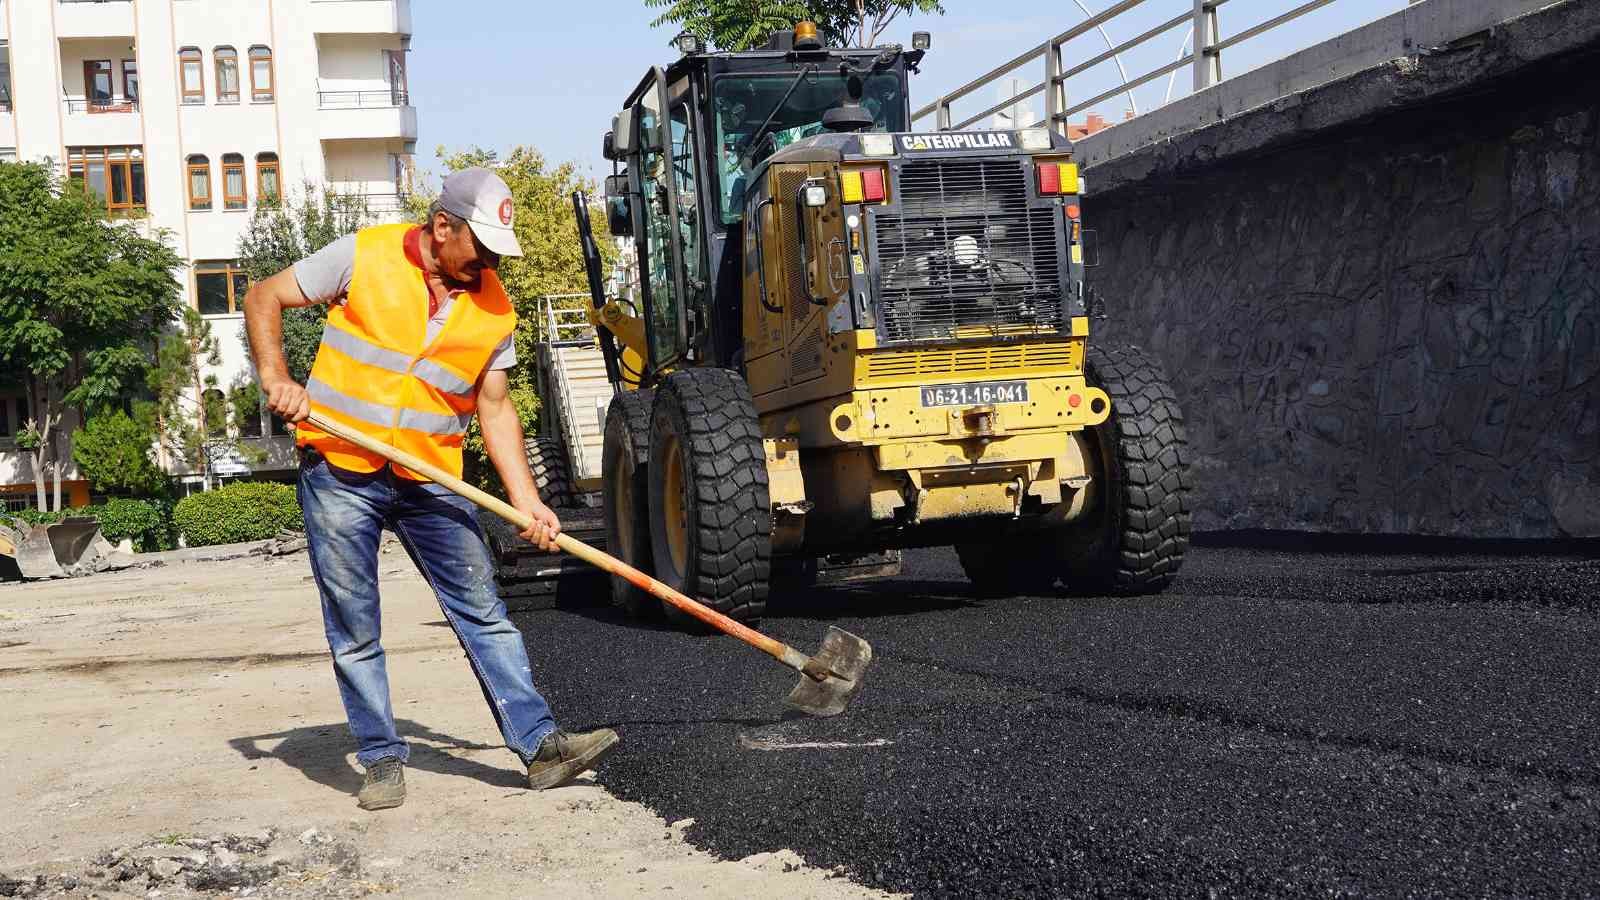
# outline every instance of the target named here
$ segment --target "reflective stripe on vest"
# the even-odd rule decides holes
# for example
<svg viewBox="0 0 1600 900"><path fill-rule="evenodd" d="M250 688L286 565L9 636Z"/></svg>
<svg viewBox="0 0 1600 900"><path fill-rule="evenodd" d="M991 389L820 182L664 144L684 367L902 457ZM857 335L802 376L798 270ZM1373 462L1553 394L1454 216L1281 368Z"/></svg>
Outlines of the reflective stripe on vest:
<svg viewBox="0 0 1600 900"><path fill-rule="evenodd" d="M457 294L443 328L430 340L427 335L430 295L423 272L405 256L404 244L409 225L367 227L357 233L355 267L345 303L329 309L323 336L307 385L313 411L414 455L459 477L462 472L462 444L476 411L476 386L498 346L515 331L515 312L494 272L485 272L478 290ZM316 448L333 466L359 472L374 472L388 464L380 457L302 423L296 434L299 444ZM420 476L395 466L399 474L420 480Z"/></svg>
<svg viewBox="0 0 1600 900"><path fill-rule="evenodd" d="M358 361L401 374L410 373L445 392L471 398L474 392L473 384L449 372L436 362L426 359L418 361L413 369L410 357L402 353L378 346L332 325L325 325L321 345L333 348Z"/></svg>
<svg viewBox="0 0 1600 900"><path fill-rule="evenodd" d="M469 412L452 416L425 412L364 401L341 393L316 378L310 378L306 386L312 401L353 418L383 428L391 427L442 435L464 434L470 425L475 413Z"/></svg>

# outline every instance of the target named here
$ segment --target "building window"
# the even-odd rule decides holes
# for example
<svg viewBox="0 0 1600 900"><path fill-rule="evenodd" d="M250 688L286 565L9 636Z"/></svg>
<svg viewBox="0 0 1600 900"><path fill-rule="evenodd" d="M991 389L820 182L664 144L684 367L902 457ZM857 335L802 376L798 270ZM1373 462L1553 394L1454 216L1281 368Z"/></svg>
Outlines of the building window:
<svg viewBox="0 0 1600 900"><path fill-rule="evenodd" d="M212 206L211 176L208 157L201 155L192 155L188 157L187 174L189 205L190 210L210 210Z"/></svg>
<svg viewBox="0 0 1600 900"><path fill-rule="evenodd" d="M21 429L25 426L29 418L26 398L22 396L11 396L9 397L0 397L0 443L10 443Z"/></svg>
<svg viewBox="0 0 1600 900"><path fill-rule="evenodd" d="M136 61L132 59L122 59L121 64L121 69L123 84L123 94L126 100L133 104L137 104L139 97L139 80Z"/></svg>
<svg viewBox="0 0 1600 900"><path fill-rule="evenodd" d="M210 388L203 391L202 396L202 408L205 430L207 437L215 439L221 439L226 437L227 429L226 424L226 400L222 391L215 388Z"/></svg>
<svg viewBox="0 0 1600 900"><path fill-rule="evenodd" d="M271 49L257 44L249 49L249 60L253 102L272 102L274 98L274 73Z"/></svg>
<svg viewBox="0 0 1600 900"><path fill-rule="evenodd" d="M222 174L224 185L224 208L228 210L244 210L249 202L246 195L244 161L241 154L233 153L222 156Z"/></svg>
<svg viewBox="0 0 1600 900"><path fill-rule="evenodd" d="M84 87L87 111L96 112L108 109L112 104L114 96L114 81L111 60L85 60L83 64L84 78Z"/></svg>
<svg viewBox="0 0 1600 900"><path fill-rule="evenodd" d="M195 263L195 290L198 309L204 315L222 315L242 312L242 304L248 288L248 278L235 260L199 261Z"/></svg>
<svg viewBox="0 0 1600 900"><path fill-rule="evenodd" d="M404 106L409 104L407 86L405 51L384 49L383 53L385 57L387 74L391 92L391 103L396 106Z"/></svg>
<svg viewBox="0 0 1600 900"><path fill-rule="evenodd" d="M240 87L237 52L231 46L220 46L214 49L214 64L216 69L217 89L217 102L222 103L239 103Z"/></svg>
<svg viewBox="0 0 1600 900"><path fill-rule="evenodd" d="M233 410L240 437L259 438L263 436L261 395L258 385L250 384L243 389L234 391Z"/></svg>
<svg viewBox="0 0 1600 900"><path fill-rule="evenodd" d="M201 51L195 47L186 47L179 51L181 85L183 105L204 104L203 64Z"/></svg>
<svg viewBox="0 0 1600 900"><path fill-rule="evenodd" d="M142 147L68 147L69 178L80 185L85 192L105 203L110 216L130 215L144 210L146 205L145 166Z"/></svg>
<svg viewBox="0 0 1600 900"><path fill-rule="evenodd" d="M258 203L276 203L281 199L280 194L279 171L278 156L274 153L260 153L257 157L258 191Z"/></svg>

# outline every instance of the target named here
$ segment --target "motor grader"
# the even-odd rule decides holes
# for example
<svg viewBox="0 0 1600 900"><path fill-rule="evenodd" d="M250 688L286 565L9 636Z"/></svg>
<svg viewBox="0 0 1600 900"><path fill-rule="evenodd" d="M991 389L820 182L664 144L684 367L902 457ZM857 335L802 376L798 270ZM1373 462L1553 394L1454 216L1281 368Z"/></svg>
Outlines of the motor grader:
<svg viewBox="0 0 1600 900"><path fill-rule="evenodd" d="M632 241L638 263L637 303L605 296L584 197L574 198L589 268L593 321L615 395L606 411L600 472L608 549L636 567L738 619L759 618L775 576L815 570L817 560L847 559L912 547L953 546L976 589L988 596L1049 589L1058 580L1074 592L1160 591L1180 567L1188 541L1190 475L1181 413L1158 363L1139 349L1091 344L1085 298L1081 181L1070 144L1051 130L913 133L909 128L908 81L928 43L868 49L826 48L806 22L755 51L707 52L687 35L678 42L683 57L644 75L603 137L615 173L605 181L610 234ZM612 597L633 614L653 614L659 602L617 579Z"/></svg>

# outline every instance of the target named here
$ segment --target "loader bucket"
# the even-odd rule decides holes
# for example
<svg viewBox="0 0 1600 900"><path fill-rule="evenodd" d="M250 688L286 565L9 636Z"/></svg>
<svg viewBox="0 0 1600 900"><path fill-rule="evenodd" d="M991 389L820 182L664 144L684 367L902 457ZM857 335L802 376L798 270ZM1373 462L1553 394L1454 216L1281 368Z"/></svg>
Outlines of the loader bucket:
<svg viewBox="0 0 1600 900"><path fill-rule="evenodd" d="M28 579L63 577L80 564L92 562L112 549L109 543L101 536L98 522L92 518L76 517L52 525L34 526L15 548L15 561L22 577Z"/></svg>
<svg viewBox="0 0 1600 900"><path fill-rule="evenodd" d="M18 546L23 542L26 529L19 529L13 528L0 521L0 581L20 580L22 576L16 560Z"/></svg>

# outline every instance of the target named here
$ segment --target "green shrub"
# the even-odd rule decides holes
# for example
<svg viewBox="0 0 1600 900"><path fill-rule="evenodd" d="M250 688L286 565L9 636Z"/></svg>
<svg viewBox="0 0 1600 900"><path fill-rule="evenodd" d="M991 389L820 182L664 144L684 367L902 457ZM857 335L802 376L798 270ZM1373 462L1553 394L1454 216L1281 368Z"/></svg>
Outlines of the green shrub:
<svg viewBox="0 0 1600 900"><path fill-rule="evenodd" d="M28 508L12 513L15 517L31 525L52 524L59 522L68 515L81 515L86 514L81 511L68 510L51 512L32 508Z"/></svg>
<svg viewBox="0 0 1600 900"><path fill-rule="evenodd" d="M227 485L217 490L189 496L178 502L173 511L173 520L189 547L269 539L285 528L302 529L302 513L291 485L266 482L240 482Z"/></svg>
<svg viewBox="0 0 1600 900"><path fill-rule="evenodd" d="M129 499L109 499L99 510L98 517L103 535L114 543L130 537L137 552L149 552L173 548L175 542L169 509L157 501Z"/></svg>

